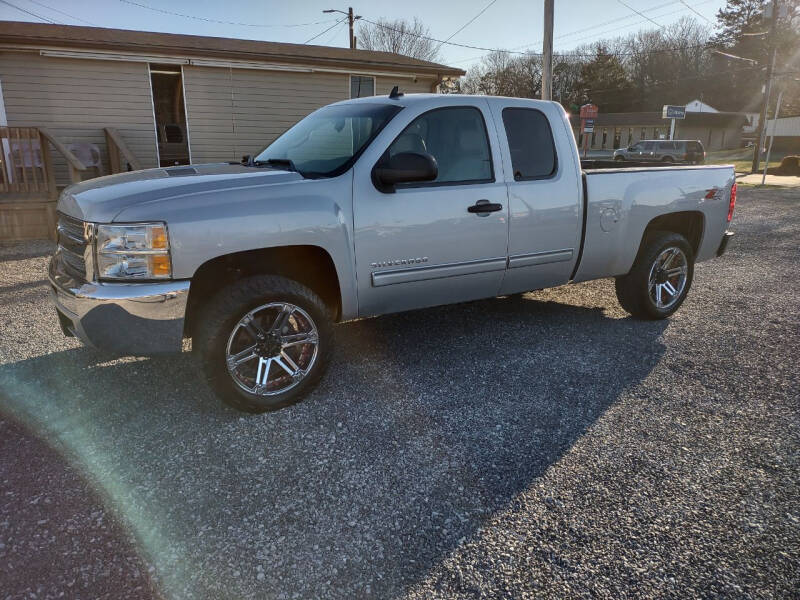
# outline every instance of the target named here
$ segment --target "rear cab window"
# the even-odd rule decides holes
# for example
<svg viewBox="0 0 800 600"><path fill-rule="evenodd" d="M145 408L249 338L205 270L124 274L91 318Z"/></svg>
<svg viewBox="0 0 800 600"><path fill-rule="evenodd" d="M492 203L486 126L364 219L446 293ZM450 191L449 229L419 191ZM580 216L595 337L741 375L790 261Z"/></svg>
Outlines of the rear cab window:
<svg viewBox="0 0 800 600"><path fill-rule="evenodd" d="M548 119L541 111L532 108L508 107L503 109L502 116L509 147L512 166L515 181L543 179L551 177L556 173L558 164L554 140Z"/></svg>

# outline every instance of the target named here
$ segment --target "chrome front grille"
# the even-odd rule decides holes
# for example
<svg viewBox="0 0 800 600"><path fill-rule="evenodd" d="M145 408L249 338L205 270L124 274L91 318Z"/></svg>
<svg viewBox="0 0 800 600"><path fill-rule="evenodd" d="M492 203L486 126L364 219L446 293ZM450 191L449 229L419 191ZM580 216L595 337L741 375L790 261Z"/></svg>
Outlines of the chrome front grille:
<svg viewBox="0 0 800 600"><path fill-rule="evenodd" d="M68 271L72 274L83 279L89 279L91 274L87 272L87 257L91 258L91 240L92 232L91 225L63 214L59 213L57 231L58 249L62 256L63 262Z"/></svg>

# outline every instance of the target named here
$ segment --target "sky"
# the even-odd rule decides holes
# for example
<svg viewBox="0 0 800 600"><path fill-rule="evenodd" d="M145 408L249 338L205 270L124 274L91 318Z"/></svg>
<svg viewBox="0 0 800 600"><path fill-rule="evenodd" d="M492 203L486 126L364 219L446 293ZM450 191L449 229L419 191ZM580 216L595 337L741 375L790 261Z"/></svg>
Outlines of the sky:
<svg viewBox="0 0 800 600"><path fill-rule="evenodd" d="M347 3L328 0L37 0L0 0L0 19L69 24L299 43L303 43L334 26L314 39L313 44L348 47L347 23L335 24L343 15L322 13L324 9L347 10ZM543 0L460 0L456 1L406 0L353 0L353 7L357 15L373 20L380 18L394 19L419 17L429 27L431 36L444 41L484 9L483 13L450 40L456 43L481 47L542 51ZM711 28L717 10L726 4L725 0L555 0L554 33L554 48L557 53L594 41L667 25L685 16L692 17ZM484 51L443 44L440 49L440 62L465 69L479 61Z"/></svg>

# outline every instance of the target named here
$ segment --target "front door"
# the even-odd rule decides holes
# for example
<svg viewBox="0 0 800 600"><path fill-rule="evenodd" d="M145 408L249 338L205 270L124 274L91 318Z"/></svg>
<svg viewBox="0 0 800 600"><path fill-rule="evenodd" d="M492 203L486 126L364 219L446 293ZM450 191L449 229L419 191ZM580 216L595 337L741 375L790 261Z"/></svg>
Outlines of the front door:
<svg viewBox="0 0 800 600"><path fill-rule="evenodd" d="M396 117L357 164L354 175L354 229L359 308L359 313L364 316L495 296L498 292L507 261L508 219L507 191L502 176L496 133L489 117L488 103L480 99L458 98L451 107L426 110L412 105ZM383 156L402 152L430 153L438 162L438 176L434 182L398 185L393 193L380 192L371 181L372 166ZM487 213L480 207L487 205L496 210Z"/></svg>

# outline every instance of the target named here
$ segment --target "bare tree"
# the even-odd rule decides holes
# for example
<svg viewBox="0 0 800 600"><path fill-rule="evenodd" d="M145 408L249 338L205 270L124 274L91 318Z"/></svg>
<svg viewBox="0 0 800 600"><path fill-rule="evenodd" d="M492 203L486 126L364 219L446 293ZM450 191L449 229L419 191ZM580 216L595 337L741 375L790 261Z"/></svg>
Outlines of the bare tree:
<svg viewBox="0 0 800 600"><path fill-rule="evenodd" d="M429 29L415 16L412 22L404 19L392 20L380 19L373 23L361 21L358 31L358 45L365 49L389 52L428 61L435 62L438 58L439 44L431 39Z"/></svg>

